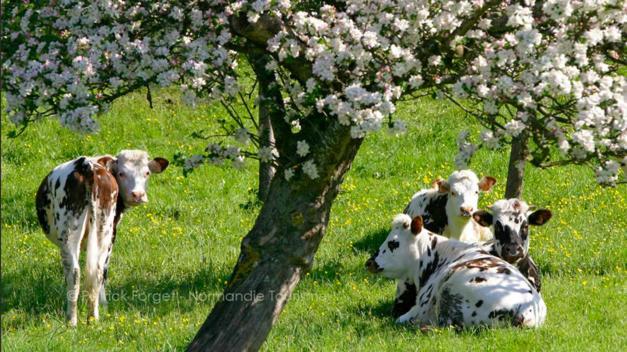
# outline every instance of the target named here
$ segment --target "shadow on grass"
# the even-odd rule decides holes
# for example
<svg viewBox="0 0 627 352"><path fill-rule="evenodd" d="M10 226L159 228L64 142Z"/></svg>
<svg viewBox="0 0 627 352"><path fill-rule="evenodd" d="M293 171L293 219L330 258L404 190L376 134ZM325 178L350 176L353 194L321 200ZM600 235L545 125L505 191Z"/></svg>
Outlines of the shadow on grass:
<svg viewBox="0 0 627 352"><path fill-rule="evenodd" d="M380 319L387 320L393 323L394 319L392 313L394 300L392 295L387 299L380 301L374 306L365 304L363 303L359 303L352 308L353 312L358 315L363 316L374 316Z"/></svg>
<svg viewBox="0 0 627 352"><path fill-rule="evenodd" d="M344 268L343 264L337 260L333 260L323 263L321 266L317 265L311 270L307 276L308 279L311 279L326 282L324 281L330 282L342 276L342 272Z"/></svg>
<svg viewBox="0 0 627 352"><path fill-rule="evenodd" d="M215 268L208 263L194 272L174 275L166 272L153 275L149 273L127 278L123 282L114 277L105 288L109 304L100 314L109 313L137 311L158 316L164 316L174 311L185 312L196 309L200 306L213 305L221 296L225 280L228 280L229 272ZM22 318L3 322L3 329L20 328L29 323L40 320L47 315L53 315L60 320L64 320L65 298L66 290L61 268L51 266L34 272L27 268L3 275L0 288L3 298L0 310L2 314L14 310L25 313L26 319ZM79 297L79 321L84 321L87 311L87 300L83 271L81 279L81 293Z"/></svg>
<svg viewBox="0 0 627 352"><path fill-rule="evenodd" d="M375 230L369 233L353 244L353 248L357 251L362 251L371 254L377 250L387 237L389 233L389 228L380 228L382 229Z"/></svg>

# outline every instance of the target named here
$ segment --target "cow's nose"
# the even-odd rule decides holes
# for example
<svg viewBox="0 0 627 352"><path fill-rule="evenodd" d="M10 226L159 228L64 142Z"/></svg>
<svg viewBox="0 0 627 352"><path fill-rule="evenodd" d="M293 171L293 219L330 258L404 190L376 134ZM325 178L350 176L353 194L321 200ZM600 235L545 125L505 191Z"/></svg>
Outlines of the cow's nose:
<svg viewBox="0 0 627 352"><path fill-rule="evenodd" d="M523 253L523 249L520 247L512 247L514 246L506 248L506 253L507 257L511 260L514 260L522 257Z"/></svg>
<svg viewBox="0 0 627 352"><path fill-rule="evenodd" d="M473 212L473 208L471 207L460 207L460 212L462 216L470 217Z"/></svg>
<svg viewBox="0 0 627 352"><path fill-rule="evenodd" d="M143 201L143 200L145 193L146 192L136 191L132 191L131 194L132 197L135 202L139 202Z"/></svg>
<svg viewBox="0 0 627 352"><path fill-rule="evenodd" d="M366 261L365 265L368 271L372 273L376 273L381 271L380 267L379 266L374 259L375 258L371 258Z"/></svg>

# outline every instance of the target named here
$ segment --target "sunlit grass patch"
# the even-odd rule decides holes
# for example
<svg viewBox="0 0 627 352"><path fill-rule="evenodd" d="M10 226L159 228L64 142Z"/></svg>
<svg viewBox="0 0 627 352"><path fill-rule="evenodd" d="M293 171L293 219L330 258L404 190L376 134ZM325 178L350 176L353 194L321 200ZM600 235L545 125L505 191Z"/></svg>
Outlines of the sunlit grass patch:
<svg viewBox="0 0 627 352"><path fill-rule="evenodd" d="M175 166L150 181L148 205L128 211L121 223L112 258L108 291L111 302L98 323L86 325L86 304L82 296L79 306L81 319L76 330L66 328L63 319L64 283L58 250L41 234L34 209L34 196L40 181L55 165L80 155L114 153L125 148L143 148L153 156L172 158L175 152L194 153L204 149L206 141L189 138L198 129L214 130L222 113L216 106L200 106L196 111L182 105L175 95L166 91L155 97L155 108L151 110L140 94L121 99L102 119L101 133L84 137L61 128L55 120L35 124L17 139L7 139L5 131L12 127L2 118L2 344L5 351L64 350L184 350L221 293L239 253L240 242L254 222L259 207L255 205L256 164L252 162L241 172L226 166L203 166L186 178ZM398 117L409 122L408 133L398 138L383 132L367 137L333 207L329 228L317 255L313 269L300 283L264 347L269 350L625 350L626 342L624 337L627 204L625 185L612 190L595 186L591 171L583 166L544 170L527 168L524 197L531 204L552 209L554 217L546 226L531 228L531 254L544 272L543 293L549 312L546 327L533 331L513 329L456 332L452 329L438 329L425 335L413 327L396 326L390 314L395 283L367 274L363 263L386 235L393 216L402 211L414 192L451 173L457 133L464 128L478 129L456 110L440 101L424 100L399 106ZM494 175L499 181L494 191L481 197L480 206L486 207L504 194L508 151L479 151L471 165L481 175Z"/></svg>

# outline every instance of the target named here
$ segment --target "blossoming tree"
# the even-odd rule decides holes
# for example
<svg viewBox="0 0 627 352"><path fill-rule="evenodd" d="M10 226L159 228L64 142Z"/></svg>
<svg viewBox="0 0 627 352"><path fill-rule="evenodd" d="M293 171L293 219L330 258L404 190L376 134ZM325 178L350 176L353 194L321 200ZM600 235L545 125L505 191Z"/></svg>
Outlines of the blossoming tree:
<svg viewBox="0 0 627 352"><path fill-rule="evenodd" d="M309 270L328 223L331 205L365 135L387 126L399 132L405 129L404 123L394 118L395 102L427 93L451 101L485 126L480 145L488 148L513 141L521 152L513 160L528 159L537 164L586 163L595 166L599 183L616 184L619 165L627 150L627 113L625 103L625 78L619 71L624 64L627 11L625 1L609 0L491 1L359 0L293 3L285 0L227 1L218 0L133 2L57 0L45 5L30 2L3 4L4 37L3 85L10 117L19 127L49 115L57 116L64 125L80 131L96 131L95 117L117 98L134 91L157 86L179 85L189 105L200 99L220 101L237 127L227 131L242 142L251 141L246 149L212 142L203 153L186 159L185 166L190 169L204 162L229 160L237 167L248 157L255 157L277 168L256 223L241 243L241 253L224 294L253 292L264 299L249 301L218 301L188 349L192 350L258 349L304 273ZM251 108L243 116L232 104L246 101L237 65L247 59L261 84L258 107L274 133L274 142L262 142ZM465 135L460 136L459 166L467 162L476 148Z"/></svg>

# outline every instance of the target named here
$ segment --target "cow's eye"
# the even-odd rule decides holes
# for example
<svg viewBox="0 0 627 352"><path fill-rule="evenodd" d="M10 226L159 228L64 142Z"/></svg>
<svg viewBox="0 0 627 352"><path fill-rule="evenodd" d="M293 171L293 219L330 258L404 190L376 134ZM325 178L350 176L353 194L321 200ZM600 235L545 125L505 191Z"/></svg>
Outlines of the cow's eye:
<svg viewBox="0 0 627 352"><path fill-rule="evenodd" d="M475 191L475 194L478 195L479 193L479 191Z"/></svg>
<svg viewBox="0 0 627 352"><path fill-rule="evenodd" d="M457 195L457 193L455 192L451 192L451 195L454 197L458 196Z"/></svg>
<svg viewBox="0 0 627 352"><path fill-rule="evenodd" d="M120 172L119 171L118 176L122 178L123 177L126 175L122 172Z"/></svg>
<svg viewBox="0 0 627 352"><path fill-rule="evenodd" d="M150 173L148 170L145 174L146 178L147 177L151 174Z"/></svg>

